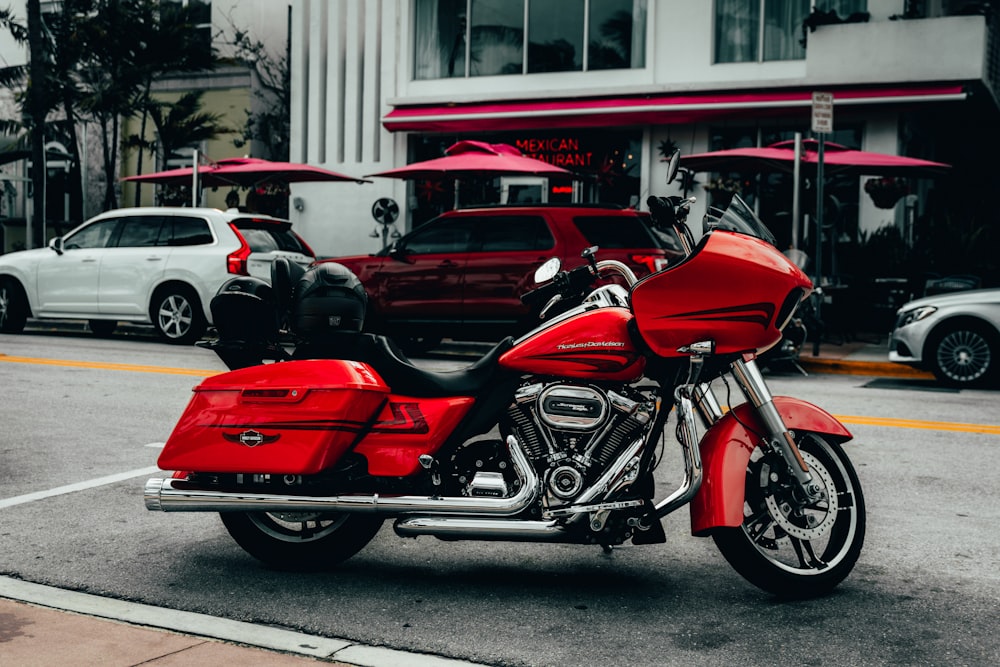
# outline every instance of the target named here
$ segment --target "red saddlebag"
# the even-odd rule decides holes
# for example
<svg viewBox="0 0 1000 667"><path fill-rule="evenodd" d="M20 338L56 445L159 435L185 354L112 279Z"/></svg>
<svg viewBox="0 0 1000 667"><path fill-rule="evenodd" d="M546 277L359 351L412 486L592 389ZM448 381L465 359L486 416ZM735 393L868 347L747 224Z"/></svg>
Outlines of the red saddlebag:
<svg viewBox="0 0 1000 667"><path fill-rule="evenodd" d="M194 395L167 442L158 460L161 469L194 472L300 474L313 474L335 463L371 422L389 393L389 388L367 364L340 360L311 360L253 366L208 378L194 389Z"/></svg>

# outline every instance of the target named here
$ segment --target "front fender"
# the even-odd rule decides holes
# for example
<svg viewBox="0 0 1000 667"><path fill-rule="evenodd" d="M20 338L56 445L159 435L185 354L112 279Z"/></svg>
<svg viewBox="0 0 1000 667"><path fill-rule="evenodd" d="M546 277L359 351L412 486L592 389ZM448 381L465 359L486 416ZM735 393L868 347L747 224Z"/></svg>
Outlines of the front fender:
<svg viewBox="0 0 1000 667"><path fill-rule="evenodd" d="M756 413L749 404L745 403L733 409L709 429L699 443L704 475L702 485L690 504L693 535L701 535L714 528L740 526L744 519L744 499L746 479L746 467L753 450L760 441L763 427ZM813 432L826 436L839 443L851 439L852 435L837 419L821 408L800 399L779 396L774 398L774 402L787 428L799 432Z"/></svg>

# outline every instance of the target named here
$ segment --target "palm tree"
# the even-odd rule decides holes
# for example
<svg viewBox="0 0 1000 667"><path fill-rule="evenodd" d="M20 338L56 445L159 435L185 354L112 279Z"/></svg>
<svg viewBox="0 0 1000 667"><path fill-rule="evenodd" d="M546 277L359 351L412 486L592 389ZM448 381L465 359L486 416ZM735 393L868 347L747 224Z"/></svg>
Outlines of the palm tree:
<svg viewBox="0 0 1000 667"><path fill-rule="evenodd" d="M182 149L233 131L219 124L223 115L201 111L201 101L204 91L192 91L181 96L177 101L172 103L150 100L147 112L156 129L157 137L155 144L157 148L157 159L160 168L164 168L167 161Z"/></svg>
<svg viewBox="0 0 1000 667"><path fill-rule="evenodd" d="M196 13L201 10L193 5L187 5L150 3L146 0L143 10L146 17L138 28L143 34L142 43L144 47L136 56L136 66L141 74L141 85L134 103L141 117L139 132L126 138L126 146L137 150L136 163L136 174L142 174L143 154L145 150L155 150L155 143L148 142L145 138L150 110L158 105L151 95L153 81L165 73L203 71L212 69L216 63L214 50L201 48L201 37L195 29L200 20ZM141 183L136 183L134 205L139 206L141 194Z"/></svg>

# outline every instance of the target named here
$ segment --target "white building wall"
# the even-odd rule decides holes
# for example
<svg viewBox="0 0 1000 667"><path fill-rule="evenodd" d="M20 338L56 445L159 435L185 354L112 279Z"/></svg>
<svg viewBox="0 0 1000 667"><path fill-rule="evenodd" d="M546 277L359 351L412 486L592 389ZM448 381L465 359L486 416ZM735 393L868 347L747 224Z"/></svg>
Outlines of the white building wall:
<svg viewBox="0 0 1000 667"><path fill-rule="evenodd" d="M304 58L305 67L293 68L292 93L292 159L359 177L406 163L405 138L396 138L382 128L381 117L392 108L385 102L385 93L394 94L400 57L399 10L409 3L393 0L293 0L293 59ZM348 182L292 184L292 220L319 255L328 256L374 252L382 247L382 241L368 236L376 227L370 211L377 198L392 197L403 207L407 184L387 179L372 179L372 183L358 184Z"/></svg>
<svg viewBox="0 0 1000 667"><path fill-rule="evenodd" d="M811 35L806 60L713 65L713 4L708 0L649 0L646 68L639 70L551 73L526 76L492 76L412 81L413 61L412 0L293 0L292 48L293 52L292 158L359 177L407 163L406 132L388 133L379 122L398 103L436 103L515 99L718 90L763 89L811 85L813 69L823 73L822 84L856 83L857 71L837 68L836 40L831 34L841 26L827 26ZM292 219L320 255L329 256L374 252L382 248L383 239L369 237L377 227L370 214L373 203L384 196L394 198L404 213L397 230L406 232L407 186L404 182L374 177L371 184L294 184L292 198L301 203L301 210L291 210ZM650 194L672 194L678 190L664 186L665 168L655 147L669 136L685 153L708 150L708 127L660 125L645 129L641 202ZM867 124L864 149L898 153L896 120L894 115ZM908 22L887 22L888 16L903 12L904 0L868 0L875 34L883 28L905 33ZM861 196L862 230L887 224L893 213L877 209ZM943 71L968 73L967 52L953 60L935 56ZM857 34L858 24L847 24L843 34ZM816 65L818 56L831 65ZM923 47L940 43L929 39ZM692 213L700 216L702 203Z"/></svg>

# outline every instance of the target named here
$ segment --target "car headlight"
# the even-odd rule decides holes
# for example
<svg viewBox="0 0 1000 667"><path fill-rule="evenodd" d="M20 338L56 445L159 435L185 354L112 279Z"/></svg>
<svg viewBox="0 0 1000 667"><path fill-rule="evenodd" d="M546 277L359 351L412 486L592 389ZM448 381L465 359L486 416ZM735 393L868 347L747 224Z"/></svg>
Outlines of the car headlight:
<svg viewBox="0 0 1000 667"><path fill-rule="evenodd" d="M896 324L896 328L900 328L921 320L936 312L937 307L933 306L924 306L902 312L898 316Z"/></svg>

